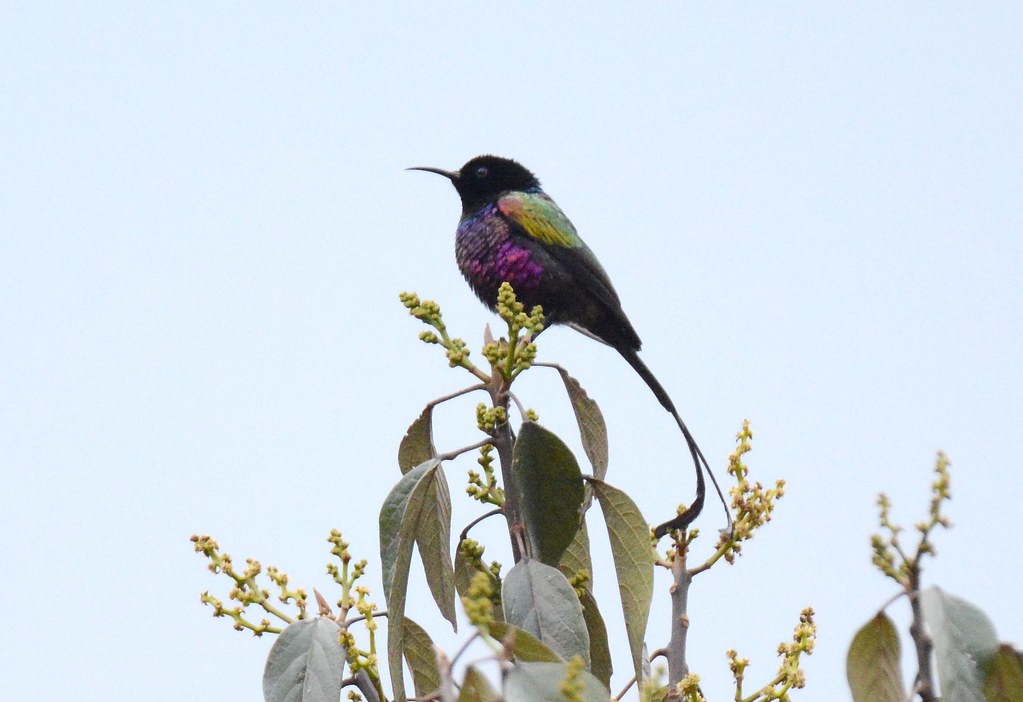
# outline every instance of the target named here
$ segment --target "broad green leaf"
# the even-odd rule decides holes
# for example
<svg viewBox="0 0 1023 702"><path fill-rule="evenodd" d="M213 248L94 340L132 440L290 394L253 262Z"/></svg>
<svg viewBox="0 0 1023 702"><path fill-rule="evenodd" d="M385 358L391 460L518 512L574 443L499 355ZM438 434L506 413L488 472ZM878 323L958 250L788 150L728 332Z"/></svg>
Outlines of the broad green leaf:
<svg viewBox="0 0 1023 702"><path fill-rule="evenodd" d="M336 702L339 698L346 659L346 648L340 644L340 626L330 617L318 617L313 619L300 620L288 625L278 637L271 648L264 670L263 681L263 690L265 702Z"/></svg>
<svg viewBox="0 0 1023 702"><path fill-rule="evenodd" d="M516 660L531 662L564 662L564 659L541 642L529 632L505 622L495 622L490 628L490 635L508 645L509 643Z"/></svg>
<svg viewBox="0 0 1023 702"><path fill-rule="evenodd" d="M435 469L440 464L435 459L421 464L402 477L389 494L382 505L379 521L383 586L385 599L389 599L391 586L398 563L398 549L407 546L408 558L411 558L412 539L406 544L401 543L399 536L401 527L412 491L419 485L425 475Z"/></svg>
<svg viewBox="0 0 1023 702"><path fill-rule="evenodd" d="M414 533L429 588L441 613L457 632L457 618L455 604L456 596L452 558L450 550L451 503L448 486L442 469L439 465L431 483L426 499L429 508Z"/></svg>
<svg viewBox="0 0 1023 702"><path fill-rule="evenodd" d="M608 441L605 421L597 403L591 399L576 379L569 375L565 369L558 366L557 369L563 381L577 420L583 447L593 469L593 475L599 479L604 479L608 465Z"/></svg>
<svg viewBox="0 0 1023 702"><path fill-rule="evenodd" d="M847 654L847 677L854 702L901 702L906 699L900 668L900 644L895 626L883 612L879 612L856 633Z"/></svg>
<svg viewBox="0 0 1023 702"><path fill-rule="evenodd" d="M564 702L566 697L561 688L568 675L568 669L565 663L518 663L508 672L504 680L504 701L509 702ZM609 702L611 696L599 680L587 671L583 670L578 672L578 681L582 683L581 699L585 702Z"/></svg>
<svg viewBox="0 0 1023 702"><path fill-rule="evenodd" d="M442 615L456 628L454 571L450 551L450 535L451 503L445 476L437 460L429 459L406 474L388 496L381 511L380 524L381 552L385 598L389 598L400 545L397 536L405 519L414 519L410 532L419 550L428 584ZM409 494L421 483L425 485L424 508L413 514L408 513Z"/></svg>
<svg viewBox="0 0 1023 702"><path fill-rule="evenodd" d="M558 566L559 570L569 578L584 570L589 573L591 585L594 575L590 552L590 545L586 523L584 518L572 541L562 556Z"/></svg>
<svg viewBox="0 0 1023 702"><path fill-rule="evenodd" d="M605 688L610 689L610 682L613 669L606 626L591 590L587 589L580 598L580 602L583 608L583 614L590 641L590 655L591 663L590 670L597 679L601 681Z"/></svg>
<svg viewBox="0 0 1023 702"><path fill-rule="evenodd" d="M409 427L399 446L398 457L399 468L404 475L415 467L437 456L432 437L432 406L427 406L416 420Z"/></svg>
<svg viewBox="0 0 1023 702"><path fill-rule="evenodd" d="M387 598L388 622L387 646L389 671L391 678L394 699L405 699L402 659L404 650L404 635L405 623L404 610L406 599L412 548L414 541L414 525L420 513L426 509L426 496L429 490L428 481L420 481L411 492L408 502L408 507L399 529L398 544L396 558Z"/></svg>
<svg viewBox="0 0 1023 702"><path fill-rule="evenodd" d="M644 639L653 591L654 555L651 545L649 526L636 505L625 493L601 481L591 479L589 482L600 505L608 532L619 588L631 654L637 679L642 680Z"/></svg>
<svg viewBox="0 0 1023 702"><path fill-rule="evenodd" d="M412 620L406 617L404 621L404 658L411 671L417 698L425 697L439 689L441 682L441 678L437 663L437 659L432 640L425 630Z"/></svg>
<svg viewBox="0 0 1023 702"><path fill-rule="evenodd" d="M984 687L985 702L1018 702L1023 699L1023 655L1009 644L1002 644L999 649L986 668L986 677Z"/></svg>
<svg viewBox="0 0 1023 702"><path fill-rule="evenodd" d="M457 702L500 702L500 696L493 688L485 677L473 666L469 666L466 670L465 676Z"/></svg>
<svg viewBox="0 0 1023 702"><path fill-rule="evenodd" d="M506 621L532 634L565 660L577 655L581 656L589 667L589 640L581 605L572 587L562 573L556 569L532 559L523 559L513 567L505 577L502 588L503 609Z"/></svg>
<svg viewBox="0 0 1023 702"><path fill-rule="evenodd" d="M983 702L983 669L997 652L998 644L996 633L990 621L980 609L968 602L945 592L935 586L919 592L924 616L934 646L936 666L943 702Z"/></svg>
<svg viewBox="0 0 1023 702"><path fill-rule="evenodd" d="M404 611L413 544L424 523L429 524L434 517L431 513L433 506L430 497L434 479L444 480L438 461L432 459L405 474L385 500L380 517L381 555L384 587L388 613L388 662L394 699L405 699L402 659L404 644Z"/></svg>
<svg viewBox="0 0 1023 702"><path fill-rule="evenodd" d="M514 445L512 471L521 500L527 538L531 546L531 555L549 565L556 566L579 528L581 517L580 507L584 497L584 486L579 466L568 447L554 434L534 422L528 421L523 423Z"/></svg>

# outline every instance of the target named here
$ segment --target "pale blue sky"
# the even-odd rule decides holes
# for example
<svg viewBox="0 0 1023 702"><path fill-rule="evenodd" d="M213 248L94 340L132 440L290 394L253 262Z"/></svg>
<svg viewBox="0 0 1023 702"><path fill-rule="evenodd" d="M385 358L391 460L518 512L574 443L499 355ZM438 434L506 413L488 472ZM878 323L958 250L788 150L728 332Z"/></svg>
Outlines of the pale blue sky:
<svg viewBox="0 0 1023 702"><path fill-rule="evenodd" d="M925 577L991 613L1002 639L1023 643L1018 503L1023 313L1023 7L1017 3L802 3L643 5L527 3L464 7L234 4L14 4L0 8L0 324L0 436L4 698L14 700L255 699L269 639L239 635L197 602L201 590L227 593L187 542L193 532L211 533L239 560L253 555L335 598L324 569L327 531L339 527L371 565L370 583L378 593L377 507L397 477L398 439L425 402L468 383L417 337L396 296L408 288L440 301L452 330L477 345L491 317L464 285L452 260L458 197L443 179L402 170L415 164L454 168L481 151L514 157L535 171L605 265L645 346L643 357L669 391L720 476L743 417L753 422L753 477L790 485L772 523L734 568L717 567L693 586L690 661L714 701L730 697L725 648L753 658L749 681L767 680L803 606L816 608L821 635L801 700L845 699L844 652L855 629L895 591L868 562L877 491L891 494L897 518L910 525L925 511L936 450L945 449L953 463L952 531L940 535ZM564 328L541 337L541 359L565 364L602 405L612 441L609 481L630 492L652 522L691 496L692 479L672 422L631 369L612 351ZM536 371L519 390L547 426L578 447L569 407L553 373ZM472 399L443 411L436 440L444 450L476 440ZM605 540L599 538L598 597L617 644L622 639ZM653 648L667 640L667 578L659 578L648 638ZM460 488L469 460L449 466L457 525L474 514ZM711 508L699 523L710 533L721 519ZM630 665L618 648L616 688ZM461 639L448 633L437 638L451 650ZM417 616L439 634L440 617Z"/></svg>

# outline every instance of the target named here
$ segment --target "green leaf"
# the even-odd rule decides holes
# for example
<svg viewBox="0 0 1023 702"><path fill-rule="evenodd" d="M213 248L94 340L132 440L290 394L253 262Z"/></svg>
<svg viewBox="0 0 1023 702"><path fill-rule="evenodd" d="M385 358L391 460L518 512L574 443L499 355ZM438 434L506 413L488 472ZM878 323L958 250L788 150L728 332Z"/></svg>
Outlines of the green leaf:
<svg viewBox="0 0 1023 702"><path fill-rule="evenodd" d="M586 392L575 378L569 375L565 369L558 366L557 369L563 381L577 420L583 447L593 469L593 475L599 479L604 479L608 465L608 444L606 424L598 405Z"/></svg>
<svg viewBox="0 0 1023 702"><path fill-rule="evenodd" d="M531 546L531 555L549 565L556 566L578 530L581 522L580 508L584 495L584 485L578 464L568 447L555 435L534 422L528 421L523 423L514 445L512 471L521 500L527 538Z"/></svg>
<svg viewBox="0 0 1023 702"><path fill-rule="evenodd" d="M998 641L993 625L983 612L971 603L949 594L935 586L919 592L925 621L930 632L934 648L937 673L944 702L983 702L983 669L998 650Z"/></svg>
<svg viewBox="0 0 1023 702"><path fill-rule="evenodd" d="M561 572L536 560L523 559L512 568L504 578L502 590L503 609L506 621L532 634L565 660L577 655L581 656L589 667L589 640L581 605L572 587Z"/></svg>
<svg viewBox="0 0 1023 702"><path fill-rule="evenodd" d="M558 566L559 570L569 578L584 570L589 573L591 585L594 576L590 553L590 546L587 528L584 517L572 541L562 556Z"/></svg>
<svg viewBox="0 0 1023 702"><path fill-rule="evenodd" d="M473 666L469 666L466 670L465 676L457 702L500 702L500 696L493 688L485 677Z"/></svg>
<svg viewBox="0 0 1023 702"><path fill-rule="evenodd" d="M529 632L505 622L496 622L490 626L490 635L504 644L510 646L516 660L532 662L564 662L564 659L541 642Z"/></svg>
<svg viewBox="0 0 1023 702"><path fill-rule="evenodd" d="M429 588L441 613L457 632L457 618L455 604L456 595L452 557L450 550L451 500L447 482L442 470L439 465L434 479L430 481L428 493L425 499L429 507L423 519L417 527L415 537Z"/></svg>
<svg viewBox="0 0 1023 702"><path fill-rule="evenodd" d="M847 677L854 702L901 702L906 699L900 668L900 643L895 626L883 612L879 612L855 634L847 655Z"/></svg>
<svg viewBox="0 0 1023 702"><path fill-rule="evenodd" d="M432 640L425 630L412 620L406 617L404 621L404 657L411 671L417 698L424 697L440 689L441 677L437 664L437 659Z"/></svg>
<svg viewBox="0 0 1023 702"><path fill-rule="evenodd" d="M653 592L654 554L651 543L649 526L636 505L625 493L599 480L591 479L589 482L600 505L608 532L618 583L630 648L637 680L642 680L644 638Z"/></svg>
<svg viewBox="0 0 1023 702"><path fill-rule="evenodd" d="M421 482L425 474L435 469L440 464L435 459L419 465L401 478L389 494L382 505L379 521L383 585L386 600L390 597L391 584L394 580L399 562L398 551L407 547L408 553L407 559L411 559L411 551L414 538L403 544L399 538L401 526L406 513L411 493ZM407 578L407 571L403 577Z"/></svg>
<svg viewBox="0 0 1023 702"><path fill-rule="evenodd" d="M275 641L269 653L263 674L263 690L265 702L336 702L339 698L346 659L346 648L340 644L340 626L330 617L318 617L313 619L299 620L287 626Z"/></svg>
<svg viewBox="0 0 1023 702"><path fill-rule="evenodd" d="M566 680L568 669L565 663L518 663L505 675L504 686L504 699L508 702L563 702L566 698L561 689L562 683ZM609 702L610 696L599 680L584 669L578 673L579 679L583 684L581 699L585 702Z"/></svg>
<svg viewBox="0 0 1023 702"><path fill-rule="evenodd" d="M404 475L416 466L421 464L436 456L436 450L433 443L432 434L432 406L427 406L413 423L409 427L399 446L398 455L398 462L400 470Z"/></svg>
<svg viewBox="0 0 1023 702"><path fill-rule="evenodd" d="M380 516L381 561L384 589L388 612L388 661L394 699L405 699L402 659L404 647L404 611L413 544L418 533L428 528L434 518L435 501L430 500L434 480L444 480L439 462L434 458L406 473L385 500Z"/></svg>
<svg viewBox="0 0 1023 702"><path fill-rule="evenodd" d="M1023 659L1020 652L1015 650L1011 645L1002 644L999 649L986 668L986 677L983 690L986 702L1018 702L1023 699Z"/></svg>
<svg viewBox="0 0 1023 702"><path fill-rule="evenodd" d="M605 688L610 689L610 682L613 669L606 626L595 599L591 591L587 589L580 598L580 602L583 608L583 614L590 641L590 657L591 663L590 670L596 678L601 681Z"/></svg>
<svg viewBox="0 0 1023 702"><path fill-rule="evenodd" d="M389 599L400 547L410 547L400 552L407 558L411 558L410 544L401 544L397 536L405 520L413 520L409 532L418 547L429 587L437 605L443 616L456 628L455 587L450 545L451 501L446 479L437 459L430 459L404 475L386 499L380 515L381 552L385 598ZM408 511L409 496L412 489L417 488L422 482L424 486L423 503L414 514Z"/></svg>

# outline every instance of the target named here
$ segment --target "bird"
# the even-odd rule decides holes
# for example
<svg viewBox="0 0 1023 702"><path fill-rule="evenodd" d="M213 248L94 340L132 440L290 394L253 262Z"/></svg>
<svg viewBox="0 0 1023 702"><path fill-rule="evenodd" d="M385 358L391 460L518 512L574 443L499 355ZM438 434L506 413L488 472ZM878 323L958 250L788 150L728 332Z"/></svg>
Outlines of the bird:
<svg viewBox="0 0 1023 702"><path fill-rule="evenodd" d="M697 479L697 499L682 513L655 528L658 539L670 530L686 528L703 511L705 490L704 471L709 475L724 504L720 488L693 436L681 418L669 394L639 356L642 341L625 312L607 272L556 202L544 191L536 175L513 159L489 155L475 156L455 172L434 167L410 167L446 177L452 183L461 200L462 210L455 237L456 262L466 281L482 303L495 312L500 284L508 282L527 309L542 306L545 324L564 324L616 350L645 382L662 406L673 416L685 440L694 463Z"/></svg>

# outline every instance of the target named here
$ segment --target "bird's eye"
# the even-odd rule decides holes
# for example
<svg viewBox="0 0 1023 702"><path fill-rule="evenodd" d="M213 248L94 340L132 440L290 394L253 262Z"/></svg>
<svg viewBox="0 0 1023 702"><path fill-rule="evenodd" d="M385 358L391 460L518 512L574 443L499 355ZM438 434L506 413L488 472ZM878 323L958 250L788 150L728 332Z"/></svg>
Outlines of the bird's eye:
<svg viewBox="0 0 1023 702"><path fill-rule="evenodd" d="M488 174L488 168L485 166L479 166L475 172L475 176L480 179L485 178Z"/></svg>

